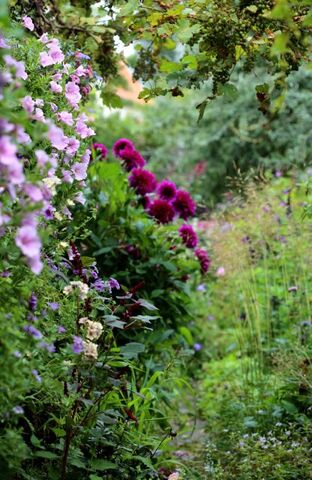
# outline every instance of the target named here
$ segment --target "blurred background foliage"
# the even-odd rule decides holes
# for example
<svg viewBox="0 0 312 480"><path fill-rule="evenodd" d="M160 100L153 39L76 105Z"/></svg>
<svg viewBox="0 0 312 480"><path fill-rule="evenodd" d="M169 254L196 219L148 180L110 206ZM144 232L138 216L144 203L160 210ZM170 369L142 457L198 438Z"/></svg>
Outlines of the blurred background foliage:
<svg viewBox="0 0 312 480"><path fill-rule="evenodd" d="M211 102L207 108L203 119L197 124L197 112L195 108L200 101L202 94L193 92L179 98L168 97L157 99L153 104L146 107L135 103L129 104L122 111L108 114L107 109L98 106L97 117L97 138L111 147L115 140L120 137L135 138L138 147L149 162L151 168L161 178L168 177L189 188L193 194L197 194L207 206L212 207L223 198L223 194L233 187L233 177L245 175L255 175L264 170L275 172L286 172L294 166L304 168L310 164L312 149L312 105L309 99L312 83L312 72L303 68L289 76L287 83L288 87L283 106L277 114L268 119L257 109L257 100L254 94L250 94L259 80L265 78L265 72L260 69L255 74L247 74L242 71L236 74L236 83L239 93L233 97L223 97Z"/></svg>

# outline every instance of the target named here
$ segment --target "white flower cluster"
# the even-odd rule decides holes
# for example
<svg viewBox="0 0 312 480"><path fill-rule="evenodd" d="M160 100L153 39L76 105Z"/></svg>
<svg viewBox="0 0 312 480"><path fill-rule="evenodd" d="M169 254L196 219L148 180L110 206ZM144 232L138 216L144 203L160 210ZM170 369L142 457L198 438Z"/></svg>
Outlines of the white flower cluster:
<svg viewBox="0 0 312 480"><path fill-rule="evenodd" d="M98 347L96 343L92 342L92 340L97 340L101 336L103 329L103 325L99 322L93 321L86 317L82 317L84 318L80 318L79 323L80 324L85 326L87 330L86 333L87 340L84 344L84 353L85 357L91 360L97 359L98 353L97 349Z"/></svg>
<svg viewBox="0 0 312 480"><path fill-rule="evenodd" d="M73 281L63 289L63 293L68 296L69 295L74 292L78 290L79 294L79 296L82 300L86 300L89 290L89 289L88 285L80 281Z"/></svg>

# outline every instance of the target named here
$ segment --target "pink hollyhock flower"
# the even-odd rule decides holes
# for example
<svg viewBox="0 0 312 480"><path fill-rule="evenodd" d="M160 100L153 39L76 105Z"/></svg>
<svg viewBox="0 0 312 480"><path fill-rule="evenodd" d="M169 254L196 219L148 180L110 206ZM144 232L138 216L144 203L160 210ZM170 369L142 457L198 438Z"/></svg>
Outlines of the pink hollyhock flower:
<svg viewBox="0 0 312 480"><path fill-rule="evenodd" d="M51 42L48 44L49 50L49 55L52 59L53 64L62 63L64 60L64 55L62 51L58 45Z"/></svg>
<svg viewBox="0 0 312 480"><path fill-rule="evenodd" d="M198 248L195 250L195 254L199 261L202 273L207 273L209 269L211 261L209 257L207 252L204 249Z"/></svg>
<svg viewBox="0 0 312 480"><path fill-rule="evenodd" d="M129 183L132 188L134 188L139 195L145 195L154 191L156 187L157 183L155 175L150 171L139 168L132 169L132 173L129 179Z"/></svg>
<svg viewBox="0 0 312 480"><path fill-rule="evenodd" d="M75 197L76 202L77 202L83 205L86 203L86 199L82 193L83 192L79 192Z"/></svg>
<svg viewBox="0 0 312 480"><path fill-rule="evenodd" d="M58 150L63 150L66 148L68 141L67 137L64 134L63 130L61 128L54 126L56 125L51 125L49 128L47 136L51 143L53 147L57 149Z"/></svg>
<svg viewBox="0 0 312 480"><path fill-rule="evenodd" d="M44 116L44 113L41 108L37 108L36 107L35 112L32 116L33 119L43 123L46 123L46 120Z"/></svg>
<svg viewBox="0 0 312 480"><path fill-rule="evenodd" d="M53 65L54 62L52 57L46 52L41 52L40 55L40 65L43 67L47 67Z"/></svg>
<svg viewBox="0 0 312 480"><path fill-rule="evenodd" d="M49 41L48 34L46 33L44 33L39 39L40 42L44 44L47 44Z"/></svg>
<svg viewBox="0 0 312 480"><path fill-rule="evenodd" d="M25 184L23 188L24 191L29 197L32 201L37 202L41 201L43 199L43 195L40 188L38 186L31 184Z"/></svg>
<svg viewBox="0 0 312 480"><path fill-rule="evenodd" d="M31 31L35 30L34 29L34 25L33 22L31 18L27 16L24 16L22 20L23 20L23 26Z"/></svg>
<svg viewBox="0 0 312 480"><path fill-rule="evenodd" d="M47 155L45 151L41 150L36 150L35 153L35 155L37 159L38 166L42 167L46 165L50 160L48 155Z"/></svg>
<svg viewBox="0 0 312 480"><path fill-rule="evenodd" d="M94 130L86 125L83 121L78 119L76 123L76 133L83 139L87 138L87 137L95 135L95 134Z"/></svg>
<svg viewBox="0 0 312 480"><path fill-rule="evenodd" d="M36 99L35 101L35 105L38 107L43 107L44 105L44 101L41 99Z"/></svg>
<svg viewBox="0 0 312 480"><path fill-rule="evenodd" d="M196 205L188 191L182 190L177 190L175 200L174 198L173 205L174 207L179 216L185 220L187 220L189 216L194 216L196 208Z"/></svg>
<svg viewBox="0 0 312 480"><path fill-rule="evenodd" d="M81 159L82 163L86 163L85 164L89 165L91 156L91 151L90 149L86 149L85 153L84 154Z"/></svg>
<svg viewBox="0 0 312 480"><path fill-rule="evenodd" d="M28 263L33 273L38 275L42 271L43 265L43 264L40 259L40 258L39 254L37 257L30 258L28 259Z"/></svg>
<svg viewBox="0 0 312 480"><path fill-rule="evenodd" d="M68 139L68 143L66 148L66 152L69 156L73 156L77 151L79 149L80 143L75 137L71 137L69 138Z"/></svg>
<svg viewBox="0 0 312 480"><path fill-rule="evenodd" d="M27 145L31 143L31 139L29 135L25 132L24 128L20 126L17 126L16 130L17 140L19 143Z"/></svg>
<svg viewBox="0 0 312 480"><path fill-rule="evenodd" d="M78 104L81 99L81 95L80 93L79 86L77 85L73 82L68 82L65 87L65 96L69 104L74 107Z"/></svg>
<svg viewBox="0 0 312 480"><path fill-rule="evenodd" d="M62 78L62 73L57 73L53 75L52 74L52 79L56 82L60 81Z"/></svg>
<svg viewBox="0 0 312 480"><path fill-rule="evenodd" d="M17 152L17 148L15 144L11 143L11 140L9 136L5 135L0 137L0 164L4 165L8 165L12 162L13 162L17 161L16 152Z"/></svg>
<svg viewBox="0 0 312 480"><path fill-rule="evenodd" d="M20 162L17 159L13 161L7 166L7 177L8 181L15 185L19 185L23 183L25 179L23 172L23 167Z"/></svg>
<svg viewBox="0 0 312 480"><path fill-rule="evenodd" d="M134 144L129 140L125 138L121 138L115 142L112 148L112 151L115 157L120 157L120 152L126 148L129 150L135 150Z"/></svg>
<svg viewBox="0 0 312 480"><path fill-rule="evenodd" d="M158 184L157 188L157 192L161 199L171 200L175 197L177 190L176 185L174 182L167 180L163 180Z"/></svg>
<svg viewBox="0 0 312 480"><path fill-rule="evenodd" d="M72 113L66 112L67 111L63 111L58 114L58 119L64 123L69 126L72 126L74 122L73 118Z"/></svg>
<svg viewBox="0 0 312 480"><path fill-rule="evenodd" d="M33 111L35 104L31 96L28 95L24 97L21 102L22 106L24 109L26 111L31 114Z"/></svg>
<svg viewBox="0 0 312 480"><path fill-rule="evenodd" d="M51 81L50 84L51 91L54 93L62 93L62 86L60 85L55 81Z"/></svg>
<svg viewBox="0 0 312 480"><path fill-rule="evenodd" d="M73 182L73 178L71 172L67 170L63 169L62 172L63 177L62 180L66 183L72 184Z"/></svg>
<svg viewBox="0 0 312 480"><path fill-rule="evenodd" d="M30 258L35 258L39 256L41 247L41 241L36 230L37 229L30 225L26 225L19 228L16 235L15 240L16 245L18 246L24 255Z"/></svg>
<svg viewBox="0 0 312 480"><path fill-rule="evenodd" d="M86 76L86 72L84 67L85 66L81 65L76 69L75 74L76 75L79 77L84 76Z"/></svg>
<svg viewBox="0 0 312 480"><path fill-rule="evenodd" d="M94 143L93 146L94 150L101 154L101 159L105 159L106 158L108 154L108 150L106 146L104 144L100 143Z"/></svg>
<svg viewBox="0 0 312 480"><path fill-rule="evenodd" d="M21 78L24 80L25 80L29 77L28 76L25 70L25 66L23 62L15 60L12 56L8 55L6 55L3 57L6 65L10 67L14 67L15 69L15 74L17 78Z"/></svg>
<svg viewBox="0 0 312 480"><path fill-rule="evenodd" d="M73 73L70 77L72 82L76 84L79 84L80 83L80 79L79 76L78 76L74 74Z"/></svg>
<svg viewBox="0 0 312 480"><path fill-rule="evenodd" d="M181 237L184 244L189 248L194 248L197 246L198 242L198 238L196 233L191 225L185 224L179 228L179 232L180 236Z"/></svg>
<svg viewBox="0 0 312 480"><path fill-rule="evenodd" d="M79 181L82 180L84 180L87 176L87 165L84 163L78 163L78 162L71 166L71 171L73 174L75 179Z"/></svg>
<svg viewBox="0 0 312 480"><path fill-rule="evenodd" d="M173 220L175 213L173 206L167 200L161 199L155 199L151 204L149 208L149 213L161 223L165 224L169 223Z"/></svg>

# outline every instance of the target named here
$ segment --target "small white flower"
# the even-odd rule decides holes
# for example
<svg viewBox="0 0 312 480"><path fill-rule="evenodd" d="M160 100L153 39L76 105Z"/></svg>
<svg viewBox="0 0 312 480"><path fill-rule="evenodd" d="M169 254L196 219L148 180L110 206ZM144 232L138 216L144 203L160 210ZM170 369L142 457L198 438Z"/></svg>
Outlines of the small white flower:
<svg viewBox="0 0 312 480"><path fill-rule="evenodd" d="M84 343L84 356L88 359L92 360L92 359L96 360L98 356L98 352L97 350L98 346L94 343L89 341L85 342Z"/></svg>

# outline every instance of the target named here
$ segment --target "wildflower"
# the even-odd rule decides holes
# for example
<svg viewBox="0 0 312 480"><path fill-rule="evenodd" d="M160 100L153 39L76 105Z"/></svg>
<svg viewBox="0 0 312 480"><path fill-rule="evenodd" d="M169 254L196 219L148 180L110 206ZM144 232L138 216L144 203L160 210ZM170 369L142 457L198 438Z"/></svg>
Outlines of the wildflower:
<svg viewBox="0 0 312 480"><path fill-rule="evenodd" d="M15 60L14 58L9 55L6 55L3 57L6 65L15 69L15 73L16 77L25 80L29 77L28 76L25 70L25 66L23 62Z"/></svg>
<svg viewBox="0 0 312 480"><path fill-rule="evenodd" d="M41 201L43 198L43 196L41 190L37 185L29 184L25 184L23 187L24 192L27 194L32 201L37 202Z"/></svg>
<svg viewBox="0 0 312 480"><path fill-rule="evenodd" d="M52 220L54 217L55 208L51 205L47 205L43 210L43 214L46 220Z"/></svg>
<svg viewBox="0 0 312 480"><path fill-rule="evenodd" d="M205 291L206 291L206 286L203 284L199 284L196 289L198 291L202 291L200 292Z"/></svg>
<svg viewBox="0 0 312 480"><path fill-rule="evenodd" d="M50 353L54 353L56 350L55 346L52 342L52 344L48 344L47 342L40 342L38 346L43 349L44 349L48 352Z"/></svg>
<svg viewBox="0 0 312 480"><path fill-rule="evenodd" d="M42 337L42 333L32 325L27 325L23 327L24 331L34 338L37 339L41 339Z"/></svg>
<svg viewBox="0 0 312 480"><path fill-rule="evenodd" d="M157 192L160 197L161 198L167 200L171 200L175 197L177 189L175 183L171 181L167 180L164 180L159 183L157 188Z"/></svg>
<svg viewBox="0 0 312 480"><path fill-rule="evenodd" d="M161 199L155 199L151 204L149 208L149 211L150 215L154 217L159 222L164 224L169 223L173 220L175 213L174 209L171 203L170 204L167 200Z"/></svg>
<svg viewBox="0 0 312 480"><path fill-rule="evenodd" d="M134 144L129 140L125 138L120 138L120 139L116 141L112 148L113 153L115 157L120 157L120 152L126 148L131 150L135 150Z"/></svg>
<svg viewBox="0 0 312 480"><path fill-rule="evenodd" d="M104 144L98 143L94 143L93 146L94 150L95 150L101 154L101 159L105 159L106 158L108 154L108 150L106 146Z"/></svg>
<svg viewBox="0 0 312 480"><path fill-rule="evenodd" d="M21 103L24 110L31 114L33 111L35 104L31 96L27 95L22 99Z"/></svg>
<svg viewBox="0 0 312 480"><path fill-rule="evenodd" d="M11 142L10 137L5 135L5 136L0 137L0 164L5 165L10 165L10 163L18 161L17 160L16 154L17 150L17 147Z"/></svg>
<svg viewBox="0 0 312 480"><path fill-rule="evenodd" d="M27 16L25 16L22 18L23 22L22 21L23 25L23 26L31 31L35 30L34 29L34 25L33 22L31 18Z"/></svg>
<svg viewBox="0 0 312 480"><path fill-rule="evenodd" d="M37 108L36 107L35 112L32 116L32 119L36 120L43 123L46 123L45 116L44 118L44 113L41 108Z"/></svg>
<svg viewBox="0 0 312 480"><path fill-rule="evenodd" d="M30 137L21 126L17 126L16 128L16 132L17 140L19 143L27 145L31 143L31 139Z"/></svg>
<svg viewBox="0 0 312 480"><path fill-rule="evenodd" d="M40 65L43 67L47 67L53 65L54 62L53 61L52 57L46 52L41 52L40 55Z"/></svg>
<svg viewBox="0 0 312 480"><path fill-rule="evenodd" d="M130 186L134 188L139 195L144 195L150 193L154 191L156 187L156 179L154 174L150 171L139 168L134 168L130 177L129 178L129 182Z"/></svg>
<svg viewBox="0 0 312 480"><path fill-rule="evenodd" d="M42 378L41 377L36 369L34 369L33 368L32 373L38 383L41 383L42 382Z"/></svg>
<svg viewBox="0 0 312 480"><path fill-rule="evenodd" d="M87 166L86 164L78 162L71 166L71 172L72 172L75 179L79 181L84 180L86 177L87 179Z"/></svg>
<svg viewBox="0 0 312 480"><path fill-rule="evenodd" d="M85 317L84 317L79 320L79 323L85 325L87 329L87 331L86 335L89 340L94 340L98 339L101 335L103 330L103 327L101 323L92 321Z"/></svg>
<svg viewBox="0 0 312 480"><path fill-rule="evenodd" d="M28 301L28 306L31 311L35 311L37 307L38 300L34 292L32 292Z"/></svg>
<svg viewBox="0 0 312 480"><path fill-rule="evenodd" d="M216 272L216 276L221 277L225 275L225 268L221 266L221 267L218 268Z"/></svg>
<svg viewBox="0 0 312 480"><path fill-rule="evenodd" d="M66 328L64 326L60 325L61 326L58 326L57 332L61 334L66 332Z"/></svg>
<svg viewBox="0 0 312 480"><path fill-rule="evenodd" d="M105 282L104 281L100 279L96 279L94 283L93 282L93 286L97 292L103 292L105 290L106 286Z"/></svg>
<svg viewBox="0 0 312 480"><path fill-rule="evenodd" d="M84 354L87 359L92 360L96 360L98 356L98 352L97 350L98 346L94 343L90 341L86 341L88 342L83 342L84 344Z"/></svg>
<svg viewBox="0 0 312 480"><path fill-rule="evenodd" d="M50 87L52 92L55 93L62 93L62 86L57 83L57 82L53 80L53 81L50 82Z"/></svg>
<svg viewBox="0 0 312 480"><path fill-rule="evenodd" d="M62 170L62 175L63 175L62 179L65 183L69 183L69 184L73 183L73 177L71 172L67 170L62 169L64 170Z"/></svg>
<svg viewBox="0 0 312 480"><path fill-rule="evenodd" d="M31 258L28 259L28 264L34 274L35 273L37 276L42 271L43 265L43 264L40 259L39 254L38 256Z"/></svg>
<svg viewBox="0 0 312 480"><path fill-rule="evenodd" d="M195 203L188 192L184 190L177 190L175 200L174 198L173 205L174 207L179 216L185 220L187 220L190 216L194 216L196 207Z"/></svg>
<svg viewBox="0 0 312 480"><path fill-rule="evenodd" d="M74 122L73 118L72 113L66 112L67 111L63 111L58 114L58 119L64 123L69 126L72 126Z"/></svg>
<svg viewBox="0 0 312 480"><path fill-rule="evenodd" d="M80 143L75 137L69 137L68 139L68 143L66 148L66 152L69 156L73 156L77 151L79 149Z"/></svg>
<svg viewBox="0 0 312 480"><path fill-rule="evenodd" d="M76 83L72 82L68 82L65 87L65 96L68 102L72 107L76 107L79 102L81 98L79 87Z"/></svg>
<svg viewBox="0 0 312 480"><path fill-rule="evenodd" d="M195 250L195 254L198 259L200 263L202 273L204 273L208 272L210 264L210 259L207 252L204 249L198 248Z"/></svg>
<svg viewBox="0 0 312 480"><path fill-rule="evenodd" d="M21 358L22 356L22 355L19 351L15 350L13 353L13 355L17 358Z"/></svg>
<svg viewBox="0 0 312 480"><path fill-rule="evenodd" d="M68 286L64 287L63 292L66 296L67 295L71 294L74 290L78 290L80 298L83 300L87 298L88 293L89 289L88 285L80 281L72 281Z"/></svg>
<svg viewBox="0 0 312 480"><path fill-rule="evenodd" d="M83 352L84 350L84 343L81 337L74 335L73 338L73 342L72 347L73 351L75 354L79 354Z"/></svg>
<svg viewBox="0 0 312 480"><path fill-rule="evenodd" d="M41 245L41 241L39 237L35 228L29 225L26 225L19 228L16 235L15 240L16 245L18 246L24 255L30 258L36 257L40 253Z"/></svg>
<svg viewBox="0 0 312 480"><path fill-rule="evenodd" d="M111 277L108 282L110 286L112 289L116 289L119 290L121 288L119 282L115 279Z"/></svg>
<svg viewBox="0 0 312 480"><path fill-rule="evenodd" d="M12 410L15 414L24 414L24 410L23 407L22 407L18 405L18 406L13 407Z"/></svg>
<svg viewBox="0 0 312 480"><path fill-rule="evenodd" d="M56 125L51 125L48 130L48 132L47 136L51 143L53 147L57 149L58 150L62 151L66 148L68 141L67 137L64 134L63 130L61 128L54 126Z"/></svg>
<svg viewBox="0 0 312 480"><path fill-rule="evenodd" d="M198 239L197 235L192 226L187 224L183 224L179 229L179 233L181 237L184 244L189 248L194 248L196 247L198 243Z"/></svg>
<svg viewBox="0 0 312 480"><path fill-rule="evenodd" d="M201 350L203 346L201 343L195 343L193 346L194 350L197 352Z"/></svg>

